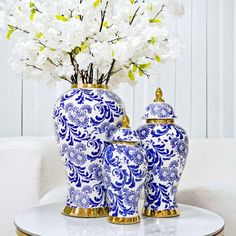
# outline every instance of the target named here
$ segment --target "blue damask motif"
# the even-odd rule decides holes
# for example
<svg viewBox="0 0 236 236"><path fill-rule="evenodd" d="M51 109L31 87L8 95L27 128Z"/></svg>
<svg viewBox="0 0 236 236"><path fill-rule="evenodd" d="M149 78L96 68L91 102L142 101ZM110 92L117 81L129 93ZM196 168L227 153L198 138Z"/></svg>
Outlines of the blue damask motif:
<svg viewBox="0 0 236 236"><path fill-rule="evenodd" d="M107 190L107 195L110 212L109 215L115 217L132 217L138 215L138 202L144 182L147 170L146 153L139 145L111 144L106 147L104 151L103 173L104 177L104 183ZM116 138L120 136L115 134L112 138ZM125 137L125 132L122 131Z"/></svg>
<svg viewBox="0 0 236 236"><path fill-rule="evenodd" d="M164 119L175 118L172 107L168 104L164 103L152 103L154 104L150 104L146 109L146 112L144 116L145 119L150 119L158 117L160 119Z"/></svg>
<svg viewBox="0 0 236 236"><path fill-rule="evenodd" d="M77 208L98 208L107 206L105 191L102 173L102 153L109 139L116 130L121 126L121 122L125 112L124 106L122 100L111 91L102 89L89 89L72 89L59 98L55 106L54 113L54 125L62 159L65 163L65 167L67 174L69 188L66 205L70 207Z"/></svg>
<svg viewBox="0 0 236 236"><path fill-rule="evenodd" d="M145 184L145 201L144 206L146 209L159 211L162 210L169 210L177 208L176 197L177 188L185 165L188 152L188 139L185 131L174 124L158 124L152 123L140 127L137 131L139 137L142 141L142 147L146 150L148 159L148 172Z"/></svg>

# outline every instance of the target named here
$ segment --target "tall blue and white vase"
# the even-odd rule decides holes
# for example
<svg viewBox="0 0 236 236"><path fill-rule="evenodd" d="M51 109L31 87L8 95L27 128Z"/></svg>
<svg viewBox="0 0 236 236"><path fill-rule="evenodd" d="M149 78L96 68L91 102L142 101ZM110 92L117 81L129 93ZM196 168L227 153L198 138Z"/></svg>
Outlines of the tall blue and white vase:
<svg viewBox="0 0 236 236"><path fill-rule="evenodd" d="M73 88L61 96L56 103L54 111L54 119L56 135L60 150L61 157L64 163L68 181L68 191L66 205L62 213L69 216L80 217L102 217L108 215L108 209L104 185L102 179L102 154L108 140L111 136L121 125L125 110L122 100L114 93L108 90L108 86L92 84L84 84L80 85L73 85Z"/></svg>
<svg viewBox="0 0 236 236"><path fill-rule="evenodd" d="M145 198L143 212L142 212L144 216L155 217L172 217L177 216L180 214L177 206L176 199L177 188L184 169L188 152L188 138L185 131L174 123L175 115L172 107L163 100L162 96L162 92L159 87L156 92L156 98L153 104L150 104L146 109L144 119L146 119L146 124L137 129L138 137L142 140L142 147L146 150L148 158L148 172L145 184Z"/></svg>
<svg viewBox="0 0 236 236"><path fill-rule="evenodd" d="M104 183L107 190L107 196L109 207L109 213L108 222L116 224L135 224L140 222L140 217L138 211L138 203L140 195L145 179L147 168L146 152L140 145L135 132L129 128L129 120L127 116L123 120L122 128L116 131L111 140L112 143L105 148L104 153L103 173L104 177Z"/></svg>

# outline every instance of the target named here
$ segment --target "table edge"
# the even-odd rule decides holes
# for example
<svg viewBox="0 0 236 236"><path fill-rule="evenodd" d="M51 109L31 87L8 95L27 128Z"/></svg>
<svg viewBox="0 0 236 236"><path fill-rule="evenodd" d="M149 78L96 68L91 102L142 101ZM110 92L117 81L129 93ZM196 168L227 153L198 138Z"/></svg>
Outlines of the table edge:
<svg viewBox="0 0 236 236"><path fill-rule="evenodd" d="M29 234L23 231L18 227L15 225L16 229L16 232L17 236L41 236L39 235L35 235ZM224 236L224 226L219 232L211 236Z"/></svg>

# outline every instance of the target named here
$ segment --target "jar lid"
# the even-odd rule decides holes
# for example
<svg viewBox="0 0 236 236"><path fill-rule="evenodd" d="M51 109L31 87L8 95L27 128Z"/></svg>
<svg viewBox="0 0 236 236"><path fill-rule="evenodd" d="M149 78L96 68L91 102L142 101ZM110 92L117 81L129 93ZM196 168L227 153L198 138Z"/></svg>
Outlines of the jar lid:
<svg viewBox="0 0 236 236"><path fill-rule="evenodd" d="M113 142L129 142L133 143L135 142L139 142L141 141L137 138L136 131L135 131L130 128L130 124L128 116L127 115L123 118L122 123L122 127L119 129L112 135L111 140Z"/></svg>
<svg viewBox="0 0 236 236"><path fill-rule="evenodd" d="M156 91L156 98L152 104L148 105L148 106L145 110L145 114L143 118L144 119L172 119L176 118L173 108L167 103L165 103L165 101L163 98L163 93L160 87Z"/></svg>

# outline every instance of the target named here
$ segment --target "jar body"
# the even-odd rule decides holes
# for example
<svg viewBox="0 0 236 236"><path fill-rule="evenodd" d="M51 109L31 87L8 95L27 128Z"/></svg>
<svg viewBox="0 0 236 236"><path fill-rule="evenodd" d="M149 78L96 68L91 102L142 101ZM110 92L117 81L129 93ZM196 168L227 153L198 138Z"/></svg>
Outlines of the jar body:
<svg viewBox="0 0 236 236"><path fill-rule="evenodd" d="M55 106L54 113L54 118L55 130L61 156L64 163L68 181L69 188L66 202L66 206L63 213L67 215L81 217L97 217L107 215L108 211L104 187L102 180L102 153L107 142L111 135L121 126L121 122L125 111L122 100L115 94L109 90L89 88L81 88L79 89L72 89L60 97Z"/></svg>
<svg viewBox="0 0 236 236"><path fill-rule="evenodd" d="M175 124L146 124L138 129L137 133L142 142L142 147L147 151L148 167L148 171L145 183L145 198L143 211L143 215L157 217L170 217L179 215L176 199L177 188L184 169L188 152L188 138L185 131Z"/></svg>
<svg viewBox="0 0 236 236"><path fill-rule="evenodd" d="M139 145L133 145L111 144L107 146L104 152L104 161L103 165L104 181L105 186L107 190L107 196L109 208L109 214L108 221L112 223L121 224L130 224L139 223L138 204L141 192L145 179L147 168L146 153Z"/></svg>

